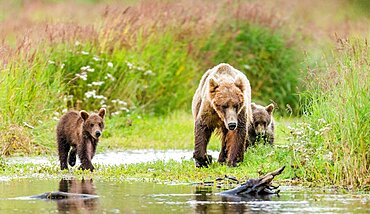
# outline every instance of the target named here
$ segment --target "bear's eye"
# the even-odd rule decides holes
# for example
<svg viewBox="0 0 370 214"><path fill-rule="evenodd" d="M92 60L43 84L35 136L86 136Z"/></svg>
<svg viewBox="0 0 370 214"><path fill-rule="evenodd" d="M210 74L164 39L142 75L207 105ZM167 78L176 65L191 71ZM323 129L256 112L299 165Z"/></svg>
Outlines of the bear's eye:
<svg viewBox="0 0 370 214"><path fill-rule="evenodd" d="M238 105L236 104L234 105L233 106L234 109L238 109Z"/></svg>
<svg viewBox="0 0 370 214"><path fill-rule="evenodd" d="M100 128L102 127L102 123L100 123L98 124Z"/></svg>
<svg viewBox="0 0 370 214"><path fill-rule="evenodd" d="M224 110L228 108L228 106L226 105L222 105L222 109L224 109Z"/></svg>
<svg viewBox="0 0 370 214"><path fill-rule="evenodd" d="M91 129L93 126L94 128L94 124L90 124Z"/></svg>

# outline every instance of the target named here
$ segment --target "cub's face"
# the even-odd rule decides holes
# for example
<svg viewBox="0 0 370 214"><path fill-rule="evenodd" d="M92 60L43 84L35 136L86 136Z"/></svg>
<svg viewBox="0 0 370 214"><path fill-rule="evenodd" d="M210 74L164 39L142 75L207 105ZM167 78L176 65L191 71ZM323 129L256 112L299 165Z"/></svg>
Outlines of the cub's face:
<svg viewBox="0 0 370 214"><path fill-rule="evenodd" d="M271 119L272 113L274 107L273 104L271 104L265 107L257 105L253 103L251 104L253 115L253 127L256 134L260 136L264 136L265 135L269 125L271 123Z"/></svg>
<svg viewBox="0 0 370 214"><path fill-rule="evenodd" d="M226 83L218 84L211 78L210 85L210 96L212 100L211 102L214 109L219 117L224 123L225 127L229 130L235 130L238 125L238 115L244 107L244 98L242 90L236 83Z"/></svg>
<svg viewBox="0 0 370 214"><path fill-rule="evenodd" d="M84 121L83 128L84 131L89 133L93 138L98 139L102 134L102 132L104 128L104 117L106 112L105 108L101 108L98 113L98 114L95 113L89 114L85 111L80 111L80 115Z"/></svg>

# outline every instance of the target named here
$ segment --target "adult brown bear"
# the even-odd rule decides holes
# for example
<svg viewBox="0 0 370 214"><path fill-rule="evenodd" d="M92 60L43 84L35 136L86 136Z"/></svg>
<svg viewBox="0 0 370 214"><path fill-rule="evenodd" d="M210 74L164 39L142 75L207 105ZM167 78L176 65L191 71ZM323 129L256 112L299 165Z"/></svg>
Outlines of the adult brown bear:
<svg viewBox="0 0 370 214"><path fill-rule="evenodd" d="M227 162L228 166L236 166L237 162L243 161L245 144L248 131L248 125L252 122L251 99L251 89L249 81L243 73L228 64L222 63L207 71L203 76L193 98L192 107L193 115L195 122L195 146L193 156L196 162L196 167L207 167L211 162L211 156L206 154L207 146L212 133L216 128L222 136L222 147L218 161L221 163Z"/></svg>
<svg viewBox="0 0 370 214"><path fill-rule="evenodd" d="M80 169L88 169L92 172L94 168L91 162L92 159L95 154L97 145L100 137L104 128L104 117L106 112L105 108L101 108L98 113L94 113L90 114L85 111L75 112L77 111L71 111L62 116L57 126L57 135L58 151L61 169L68 169L67 159L70 165L74 166L76 162L76 153L79 156L81 163Z"/></svg>

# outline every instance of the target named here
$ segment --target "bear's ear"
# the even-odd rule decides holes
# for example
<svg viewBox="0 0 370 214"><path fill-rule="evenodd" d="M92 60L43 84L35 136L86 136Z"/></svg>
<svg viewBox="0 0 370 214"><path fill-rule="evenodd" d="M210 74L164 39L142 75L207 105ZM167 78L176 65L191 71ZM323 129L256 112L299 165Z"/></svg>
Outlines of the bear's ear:
<svg viewBox="0 0 370 214"><path fill-rule="evenodd" d="M210 93L214 93L215 91L218 87L219 86L215 79L211 78L210 77L209 84L209 91Z"/></svg>
<svg viewBox="0 0 370 214"><path fill-rule="evenodd" d="M239 77L237 77L235 81L235 85L242 91L246 90L245 89L245 86L241 78Z"/></svg>
<svg viewBox="0 0 370 214"><path fill-rule="evenodd" d="M251 106L252 110L255 110L257 107L255 103L251 103Z"/></svg>
<svg viewBox="0 0 370 214"><path fill-rule="evenodd" d="M269 105L265 107L265 110L271 115L272 112L274 108L274 106L272 103L270 104Z"/></svg>
<svg viewBox="0 0 370 214"><path fill-rule="evenodd" d="M98 114L101 118L105 118L104 117L106 113L106 109L105 108L101 108L98 113Z"/></svg>
<svg viewBox="0 0 370 214"><path fill-rule="evenodd" d="M80 115L85 122L89 117L89 115L86 111L82 110L80 111Z"/></svg>

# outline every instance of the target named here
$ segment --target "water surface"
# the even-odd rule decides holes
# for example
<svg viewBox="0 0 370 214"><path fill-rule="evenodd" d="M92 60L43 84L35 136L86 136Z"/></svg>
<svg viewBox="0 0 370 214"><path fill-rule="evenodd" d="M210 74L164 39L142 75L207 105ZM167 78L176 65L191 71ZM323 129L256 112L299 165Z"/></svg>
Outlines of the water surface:
<svg viewBox="0 0 370 214"><path fill-rule="evenodd" d="M215 188L191 185L190 184L172 185L134 181L112 182L94 181L90 179L81 180L69 179L53 180L55 179L42 180L28 178L6 181L0 181L0 213L92 213L248 213L252 212L271 213L348 213L370 213L370 195L350 194L339 194L332 190L308 189L296 187L280 187L281 191L279 196L275 195L264 197L226 197L215 194L221 190ZM61 191L97 195L99 198L84 200L80 199L46 200L31 199L25 196L37 195L49 191Z"/></svg>

